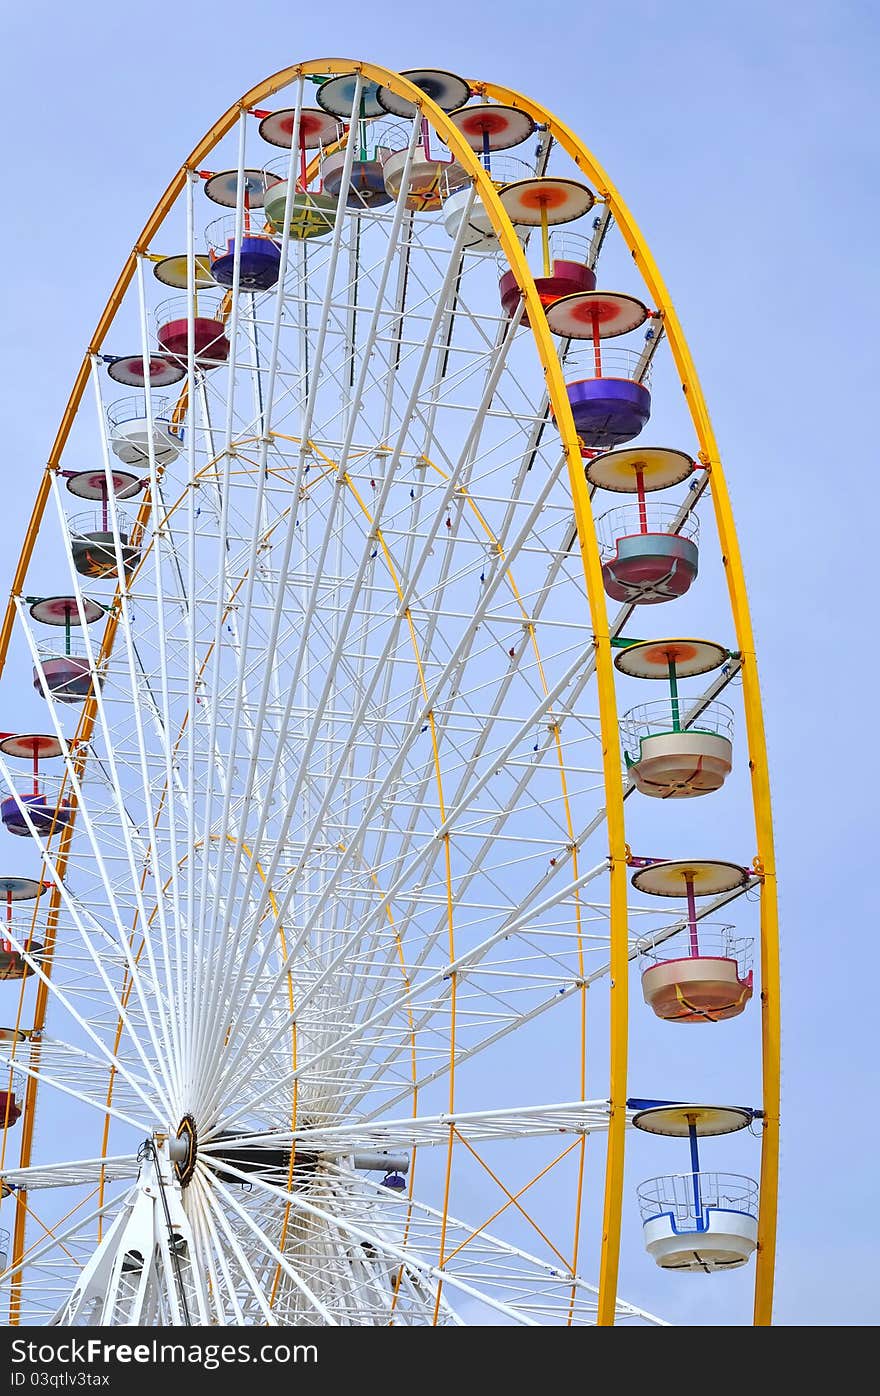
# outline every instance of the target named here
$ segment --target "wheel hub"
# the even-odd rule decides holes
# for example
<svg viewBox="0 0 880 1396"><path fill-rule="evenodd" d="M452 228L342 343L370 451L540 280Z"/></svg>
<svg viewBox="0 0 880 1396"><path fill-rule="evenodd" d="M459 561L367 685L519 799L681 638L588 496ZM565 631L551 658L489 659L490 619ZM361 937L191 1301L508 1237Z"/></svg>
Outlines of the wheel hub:
<svg viewBox="0 0 880 1396"><path fill-rule="evenodd" d="M169 1153L174 1166L175 1174L182 1188L186 1188L193 1177L197 1159L197 1149L198 1139L196 1125L194 1119L190 1114L186 1114L181 1121L174 1138L169 1145Z"/></svg>

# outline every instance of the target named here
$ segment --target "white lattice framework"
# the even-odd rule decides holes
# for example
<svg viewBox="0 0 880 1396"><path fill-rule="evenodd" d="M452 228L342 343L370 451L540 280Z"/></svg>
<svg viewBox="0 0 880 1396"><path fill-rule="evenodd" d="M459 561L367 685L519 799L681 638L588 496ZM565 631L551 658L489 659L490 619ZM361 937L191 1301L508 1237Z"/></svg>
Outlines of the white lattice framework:
<svg viewBox="0 0 880 1396"><path fill-rule="evenodd" d="M45 987L49 1009L44 1033L0 1046L8 1066L38 1082L42 1109L59 1092L86 1150L45 1149L46 1163L17 1168L5 1144L4 1180L30 1199L23 1259L5 1277L14 1318L27 1322L592 1323L597 1290L581 1271L581 1232L587 1138L607 1127L607 1102L585 1099L587 987L607 981L609 950L602 765L593 648L566 477L533 339L499 308L495 258L467 253L436 215L412 213L402 195L383 208L348 211L324 239L280 239L282 277L265 293L241 291L239 256L223 312L232 349L229 364L202 372L193 349L195 257L213 212L193 171L115 318L109 349L155 353L152 306L168 292L153 281L151 256L185 246L190 274L190 350L177 413L180 454L164 466L149 443L142 500L108 502L120 578L122 533L140 539L140 562L125 583L88 581L75 570L68 526L71 502L57 473L43 530L50 542L28 581L28 594L70 594L82 623L86 597L106 606L106 619L75 631L94 676L89 716L40 685L47 727L65 746L61 793L77 807L73 836L42 837L26 812L48 890L15 919L11 939L34 968L21 1000ZM93 356L91 397L78 414L63 464L114 466L105 364ZM245 225L242 171L267 162L254 119L245 111L227 143L239 172L236 235ZM354 1161L367 1150L406 1155L407 1191L398 1195ZM185 1115L197 1121L198 1155L192 1180L181 1190L170 1143ZM47 635L19 596L17 642L38 673ZM237 1166L234 1148L268 1151L265 1169ZM610 226L604 214L587 228L596 261ZM344 207L358 127L349 134L340 205ZM0 756L7 790L21 790L21 770ZM298 115L311 90L300 78L288 96ZM413 157L419 118L398 124ZM542 174L550 154L546 140L529 161ZM618 1318L658 1321L619 1301ZM142 412L154 430L154 394L144 392ZM50 953L27 955L31 930ZM654 921L645 907L632 942ZM646 372L663 333L642 354ZM702 485L676 515L696 508Z"/></svg>

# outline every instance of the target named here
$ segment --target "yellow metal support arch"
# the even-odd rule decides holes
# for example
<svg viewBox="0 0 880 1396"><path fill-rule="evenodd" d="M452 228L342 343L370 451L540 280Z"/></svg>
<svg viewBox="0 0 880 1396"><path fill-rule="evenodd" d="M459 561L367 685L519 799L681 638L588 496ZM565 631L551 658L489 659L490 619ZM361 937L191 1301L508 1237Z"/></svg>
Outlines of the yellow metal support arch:
<svg viewBox="0 0 880 1396"><path fill-rule="evenodd" d="M507 88L487 83L482 89L497 101L520 107L544 125L605 200L661 317L700 446L700 460L710 474L711 492L741 664L757 848L755 870L761 875L761 928L760 941L762 1030L763 1126L761 1160L759 1227L754 1310L755 1325L771 1323L776 1249L780 1097L780 1001L778 907L768 762L756 654L742 560L720 454L699 379L681 324L655 260L633 216L600 164L572 131L538 104Z"/></svg>

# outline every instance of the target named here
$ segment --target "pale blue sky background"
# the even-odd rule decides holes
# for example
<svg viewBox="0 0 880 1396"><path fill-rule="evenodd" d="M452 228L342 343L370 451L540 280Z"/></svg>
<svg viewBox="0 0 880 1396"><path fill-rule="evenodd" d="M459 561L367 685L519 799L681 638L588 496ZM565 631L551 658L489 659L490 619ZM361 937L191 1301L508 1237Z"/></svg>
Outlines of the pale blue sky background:
<svg viewBox="0 0 880 1396"><path fill-rule="evenodd" d="M0 22L4 69L3 319L0 343L5 449L0 590L7 589L39 474L83 349L120 265L163 185L207 126L252 83L292 61L331 54L375 59L392 67L438 66L507 83L544 101L583 136L609 170L647 233L690 338L725 458L746 563L761 663L774 787L783 925L784 1115L777 1319L787 1324L878 1322L876 1255L876 863L875 636L876 374L878 170L877 129L878 10L865 2L704 4L683 0L596 6L547 0L482 9L469 0L420 7L338 0L332 7L215 0L208 7L155 2L139 8L94 0L82 6L5 1ZM650 1297L661 1314L684 1316L675 1288L698 1280L659 1276Z"/></svg>

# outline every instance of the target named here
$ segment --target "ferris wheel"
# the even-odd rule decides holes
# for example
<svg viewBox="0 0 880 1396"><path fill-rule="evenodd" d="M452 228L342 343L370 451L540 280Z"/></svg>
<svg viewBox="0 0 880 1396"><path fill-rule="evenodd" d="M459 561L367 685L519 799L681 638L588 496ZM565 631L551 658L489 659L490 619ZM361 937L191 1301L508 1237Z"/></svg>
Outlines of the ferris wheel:
<svg viewBox="0 0 880 1396"><path fill-rule="evenodd" d="M3 680L0 1008L3 1227L0 1288L11 1324L535 1325L662 1321L617 1293L622 1214L641 1208L647 1265L703 1272L754 1265L756 1323L770 1322L774 1262L779 1068L776 908L767 766L754 650L740 558L717 446L682 331L654 262L623 201L581 141L538 103L493 83L334 59L300 64L269 78L229 109L187 159L148 220L99 320L42 477L0 637ZM687 1023L695 1041L747 1013L761 1039L762 1080L743 1083L753 1102L642 1099L627 1069L629 979L652 1026L656 1054ZM723 801L730 772L749 767L756 819L733 847L675 847L672 811L691 799ZM624 1147L630 1129L690 1140L678 1174L658 1138L658 1176L624 1191ZM748 1127L760 1137L753 1176L704 1170L698 1141ZM708 635L687 622L711 551L698 530L709 519L730 600ZM756 954L745 922L753 899L762 904ZM636 805L640 845L626 842Z"/></svg>

